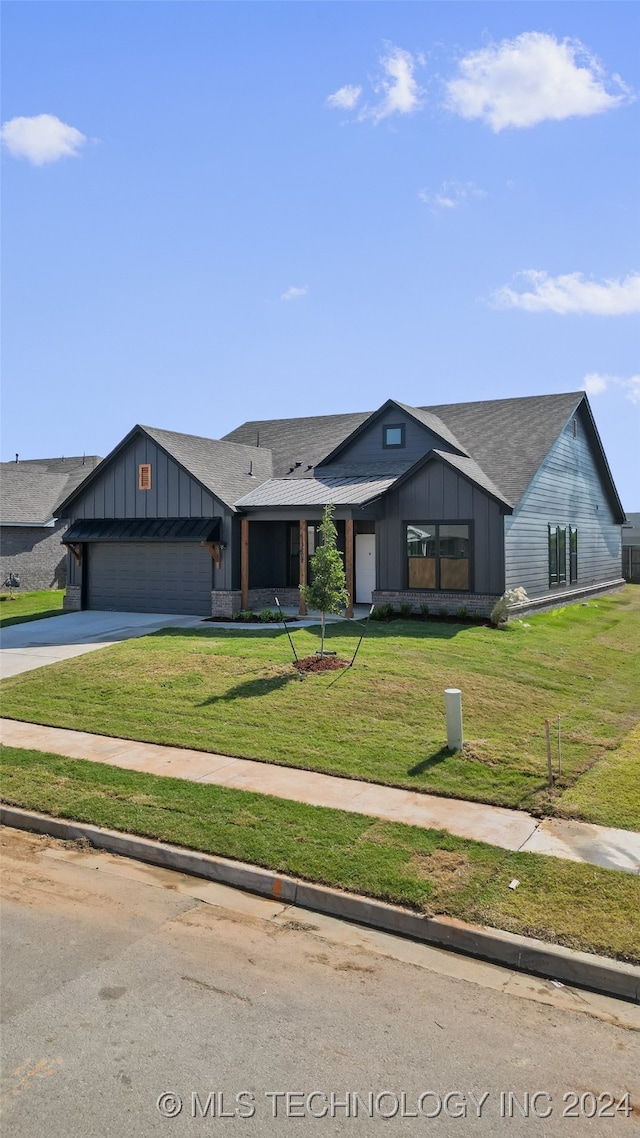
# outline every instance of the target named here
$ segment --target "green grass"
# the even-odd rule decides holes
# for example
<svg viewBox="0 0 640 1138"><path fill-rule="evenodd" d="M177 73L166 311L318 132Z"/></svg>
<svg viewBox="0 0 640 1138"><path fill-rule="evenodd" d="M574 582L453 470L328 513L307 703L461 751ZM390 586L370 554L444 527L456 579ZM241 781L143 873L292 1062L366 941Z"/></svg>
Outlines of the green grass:
<svg viewBox="0 0 640 1138"><path fill-rule="evenodd" d="M0 627L36 620L47 617L61 615L64 595L64 590L42 590L23 593L15 592L12 599L7 591L0 594Z"/></svg>
<svg viewBox="0 0 640 1138"><path fill-rule="evenodd" d="M563 794L557 805L557 813L567 817L583 817L587 811L591 821L604 825L640 830L640 726L626 738L617 750L607 753L572 787Z"/></svg>
<svg viewBox="0 0 640 1138"><path fill-rule="evenodd" d="M513 622L501 631L481 626L401 621L371 625L352 671L300 678L291 666L290 644L281 630L222 629L213 625L198 629L166 630L2 682L3 714L17 719L264 760L430 792L549 813L583 772L620 747L640 718L640 587L628 586L618 594ZM444 688L457 685L463 692L466 751L450 756L445 747ZM551 796L546 789L545 717L555 723L562 716L563 778ZM620 783L617 767L603 768L602 781L617 825L638 825L635 811L616 813ZM328 627L330 646L349 659L361 628L345 622ZM318 630L297 629L292 634L299 656L316 650ZM576 817L592 819L597 805L587 793L573 808Z"/></svg>
<svg viewBox="0 0 640 1138"><path fill-rule="evenodd" d="M309 806L258 794L134 772L33 751L1 747L3 801L56 816L79 820L262 866L297 877L403 905L429 915L443 914L640 964L640 879L633 875L534 854L518 854L452 836L445 832L383 822L333 809ZM517 890L507 888L515 876L521 882Z"/></svg>

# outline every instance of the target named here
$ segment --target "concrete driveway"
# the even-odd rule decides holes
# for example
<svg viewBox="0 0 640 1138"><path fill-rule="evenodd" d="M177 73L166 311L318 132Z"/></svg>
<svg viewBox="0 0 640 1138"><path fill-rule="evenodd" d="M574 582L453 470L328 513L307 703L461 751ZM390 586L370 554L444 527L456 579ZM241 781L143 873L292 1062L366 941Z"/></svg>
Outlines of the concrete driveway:
<svg viewBox="0 0 640 1138"><path fill-rule="evenodd" d="M10 626L0 633L0 677L5 678L102 648L123 640L144 635L165 627L196 627L203 618L183 615L96 611L83 611Z"/></svg>

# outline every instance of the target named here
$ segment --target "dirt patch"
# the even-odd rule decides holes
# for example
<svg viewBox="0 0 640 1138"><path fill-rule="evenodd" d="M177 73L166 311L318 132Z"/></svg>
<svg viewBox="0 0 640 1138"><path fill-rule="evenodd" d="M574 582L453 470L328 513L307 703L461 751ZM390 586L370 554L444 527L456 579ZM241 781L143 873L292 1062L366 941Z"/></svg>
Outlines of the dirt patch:
<svg viewBox="0 0 640 1138"><path fill-rule="evenodd" d="M300 659L293 664L293 667L303 674L316 673L321 673L326 671L339 670L349 666L349 662L334 656L322 656L314 655Z"/></svg>
<svg viewBox="0 0 640 1138"><path fill-rule="evenodd" d="M415 854L409 861L409 866L420 878L428 880L435 884L448 885L454 883L461 883L469 879L472 872L472 868L466 856L455 851L435 850L432 854L428 855Z"/></svg>

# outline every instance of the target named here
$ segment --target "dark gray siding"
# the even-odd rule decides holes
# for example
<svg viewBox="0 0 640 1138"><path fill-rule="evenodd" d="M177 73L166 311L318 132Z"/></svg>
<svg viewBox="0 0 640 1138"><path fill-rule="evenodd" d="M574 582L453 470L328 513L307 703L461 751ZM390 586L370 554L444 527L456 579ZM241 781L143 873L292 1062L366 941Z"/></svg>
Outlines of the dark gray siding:
<svg viewBox="0 0 640 1138"><path fill-rule="evenodd" d="M220 538L227 548L222 551L220 570L214 569L214 588L226 590L235 587L232 577L234 536L233 531L233 516L227 507L205 489L147 436L140 434L132 440L127 448L112 460L70 508L71 520L91 518L218 517L222 520ZM146 492L138 490L138 467L140 463L150 463L152 467L152 488ZM82 584L82 573L69 554L67 561L68 584Z"/></svg>
<svg viewBox="0 0 640 1138"><path fill-rule="evenodd" d="M437 437L433 433L406 414L392 409L384 416L368 427L347 447L335 459L336 464L377 462L386 461L415 462L431 449L452 450L450 446ZM383 448L383 429L385 425L391 426L405 424L405 446L401 448ZM330 466L322 468L328 471Z"/></svg>
<svg viewBox="0 0 640 1138"><path fill-rule="evenodd" d="M512 516L505 518L506 588L523 586L531 598L609 582L620 579L621 553L621 526L617 523L611 506L605 494L584 420L580 415L578 419L578 436L573 438L572 419L568 422L539 469ZM570 585L567 563L567 582L549 589L548 524L578 528L578 579L574 586Z"/></svg>
<svg viewBox="0 0 640 1138"><path fill-rule="evenodd" d="M406 588L406 560L405 523L415 521L468 522L472 524L472 591L485 594L501 594L504 590L503 516L499 505L461 475L434 459L400 487L386 495L386 517L377 523L378 590L401 590Z"/></svg>

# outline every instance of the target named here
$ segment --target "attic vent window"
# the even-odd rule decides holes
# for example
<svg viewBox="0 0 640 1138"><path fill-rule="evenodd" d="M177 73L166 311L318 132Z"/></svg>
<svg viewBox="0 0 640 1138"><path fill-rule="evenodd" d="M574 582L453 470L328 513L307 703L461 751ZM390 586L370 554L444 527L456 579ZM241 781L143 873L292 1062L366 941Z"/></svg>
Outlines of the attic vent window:
<svg viewBox="0 0 640 1138"><path fill-rule="evenodd" d="M405 445L405 424L383 425L383 448L403 448Z"/></svg>
<svg viewBox="0 0 640 1138"><path fill-rule="evenodd" d="M573 417L572 424L572 434L573 438L577 438L578 434L578 426L577 419Z"/></svg>
<svg viewBox="0 0 640 1138"><path fill-rule="evenodd" d="M138 468L138 490L150 490L152 487L151 463L141 463Z"/></svg>

